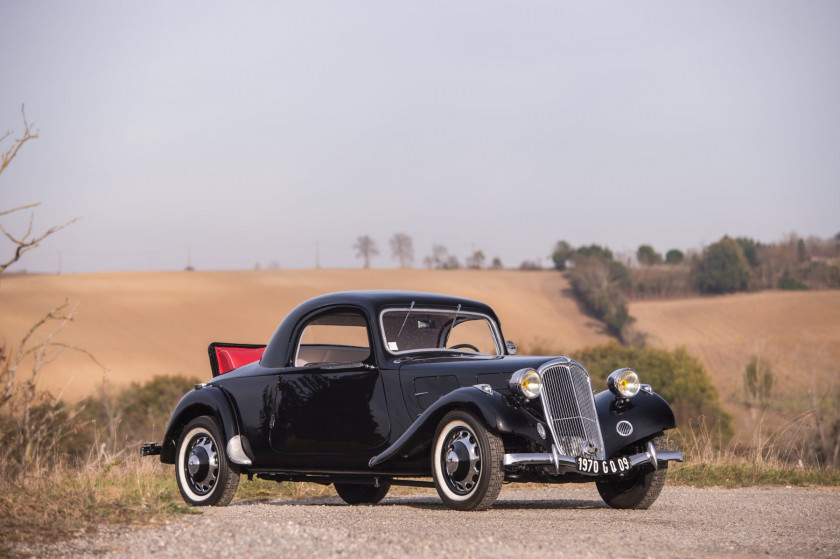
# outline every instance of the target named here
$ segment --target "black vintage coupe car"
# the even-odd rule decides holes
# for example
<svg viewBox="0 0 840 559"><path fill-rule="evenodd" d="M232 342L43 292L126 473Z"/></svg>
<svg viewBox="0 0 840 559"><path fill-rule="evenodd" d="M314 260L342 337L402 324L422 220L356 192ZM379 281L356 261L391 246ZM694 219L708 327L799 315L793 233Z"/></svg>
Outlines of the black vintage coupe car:
<svg viewBox="0 0 840 559"><path fill-rule="evenodd" d="M492 506L504 482L594 482L606 503L615 508L648 508L663 489L668 461L683 461L681 452L664 448L663 432L676 426L671 407L629 368L616 370L607 379L609 390L594 394L589 375L582 365L566 357L515 356L516 346L503 338L500 322L490 307L477 301L426 293L391 291L361 291L324 295L302 303L287 316L266 346L213 343L209 348L213 379L186 394L174 410L162 443L146 443L140 448L143 455L160 455L161 462L172 464L183 499L191 505L227 505L234 495L241 474L277 481L308 481L334 485L339 496L349 504L378 503L393 485L434 486L446 506L462 510L482 510Z"/></svg>

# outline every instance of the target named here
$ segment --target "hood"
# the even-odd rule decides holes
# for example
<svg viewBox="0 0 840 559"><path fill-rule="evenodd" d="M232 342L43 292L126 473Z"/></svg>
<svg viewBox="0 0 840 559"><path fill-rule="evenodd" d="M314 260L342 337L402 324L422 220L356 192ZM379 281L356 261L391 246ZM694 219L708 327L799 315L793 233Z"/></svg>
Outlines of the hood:
<svg viewBox="0 0 840 559"><path fill-rule="evenodd" d="M505 356L440 356L425 358L414 358L401 363L400 370L409 373L449 374L458 373L512 373L523 368L539 368L542 364L560 358L557 356Z"/></svg>

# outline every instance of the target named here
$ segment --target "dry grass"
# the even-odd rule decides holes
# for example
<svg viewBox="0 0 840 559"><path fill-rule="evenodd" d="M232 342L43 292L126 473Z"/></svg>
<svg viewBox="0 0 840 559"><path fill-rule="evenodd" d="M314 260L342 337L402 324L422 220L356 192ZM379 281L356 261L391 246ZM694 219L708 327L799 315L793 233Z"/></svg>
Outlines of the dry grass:
<svg viewBox="0 0 840 559"><path fill-rule="evenodd" d="M802 446L800 434L807 426L808 414L801 414L771 432L763 433L763 426L759 427L760 443L753 446L746 446L732 439L724 445L720 434L709 431L701 420L683 433L677 430L668 433L669 448L677 448L683 451L685 463L671 463L669 470L668 482L699 487L715 486L726 487L740 487L770 485L799 486L840 486L840 468L808 466L817 462L810 446Z"/></svg>
<svg viewBox="0 0 840 559"><path fill-rule="evenodd" d="M0 525L0 552L4 545L17 541L48 541L70 537L93 528L102 523L118 523L123 524L156 522L174 515L187 514L201 514L201 509L186 506L177 489L172 466L162 464L154 458L144 458L129 452L137 449L131 448L120 454L122 456L106 462L94 461L84 467L76 468L60 464L48 472L22 479L0 478L0 515L4 520ZM305 498L332 494L332 489L326 486L306 483L280 483L258 480L248 481L243 475L236 500L267 500L279 498Z"/></svg>
<svg viewBox="0 0 840 559"><path fill-rule="evenodd" d="M756 486L840 486L840 470L834 469L823 470L795 467L773 460L760 463L734 457L713 462L690 462L674 466L669 470L668 483L701 487L713 486L730 488Z"/></svg>

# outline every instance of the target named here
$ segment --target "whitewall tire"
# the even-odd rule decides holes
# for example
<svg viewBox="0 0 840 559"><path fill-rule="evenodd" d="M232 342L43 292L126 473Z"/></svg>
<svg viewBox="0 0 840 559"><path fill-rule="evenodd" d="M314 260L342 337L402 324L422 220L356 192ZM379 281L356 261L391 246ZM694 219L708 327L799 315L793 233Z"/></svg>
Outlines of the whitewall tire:
<svg viewBox="0 0 840 559"><path fill-rule="evenodd" d="M209 416L201 416L190 421L184 429L178 443L175 468L177 485L182 496L187 503L193 506L225 506L232 500L238 486L239 474L237 467L229 462L225 454L223 440L221 433L214 419Z"/></svg>

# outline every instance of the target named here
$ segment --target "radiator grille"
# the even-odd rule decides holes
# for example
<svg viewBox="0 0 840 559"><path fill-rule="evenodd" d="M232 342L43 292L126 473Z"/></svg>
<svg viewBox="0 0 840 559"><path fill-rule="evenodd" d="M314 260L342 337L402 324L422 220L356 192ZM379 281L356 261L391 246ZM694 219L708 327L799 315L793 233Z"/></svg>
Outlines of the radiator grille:
<svg viewBox="0 0 840 559"><path fill-rule="evenodd" d="M541 370L543 383L542 400L545 414L560 453L569 456L582 456L583 448L587 441L598 447L594 458L604 459L603 441L597 417L589 375L583 368L575 363L551 365Z"/></svg>

